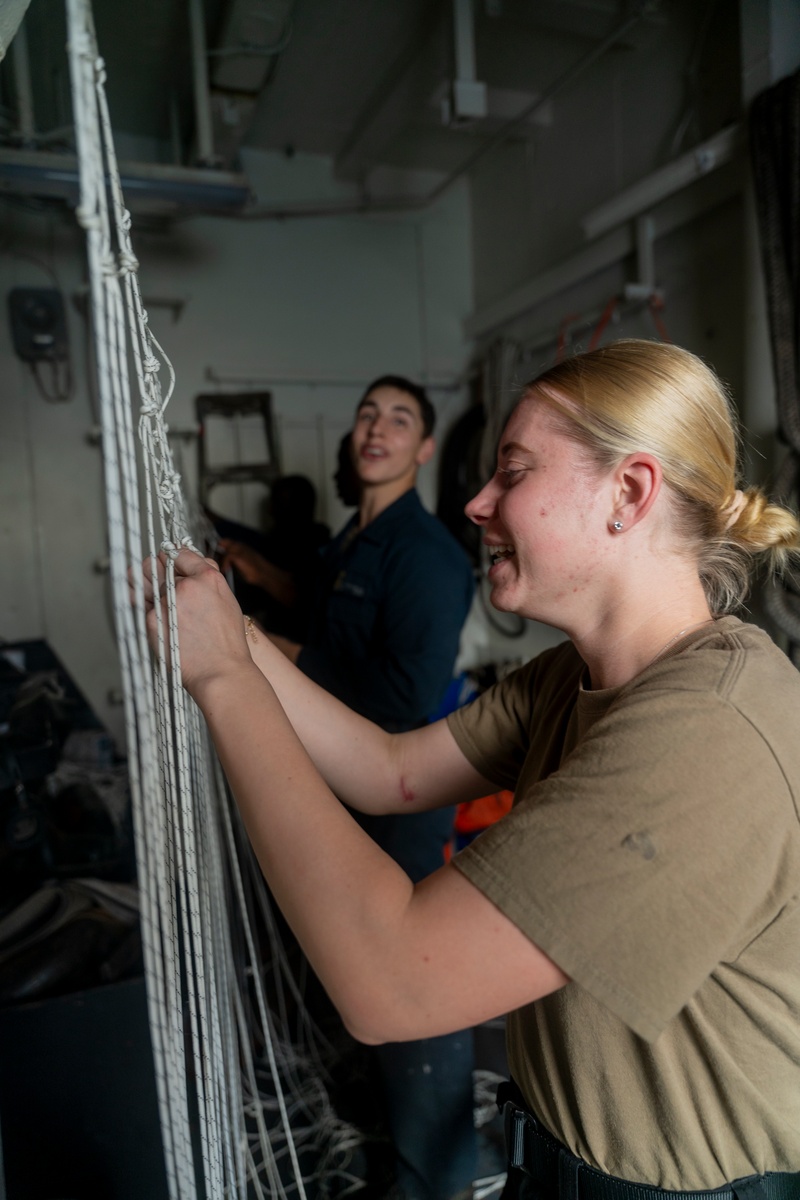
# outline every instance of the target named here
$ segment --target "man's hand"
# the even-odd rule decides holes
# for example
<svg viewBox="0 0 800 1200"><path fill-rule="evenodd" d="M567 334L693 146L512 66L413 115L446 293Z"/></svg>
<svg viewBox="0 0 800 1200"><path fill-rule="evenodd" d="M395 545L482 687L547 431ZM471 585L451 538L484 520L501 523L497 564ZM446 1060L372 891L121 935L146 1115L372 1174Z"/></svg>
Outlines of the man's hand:
<svg viewBox="0 0 800 1200"><path fill-rule="evenodd" d="M258 551L243 543L227 539L220 539L218 544L223 553L221 564L223 572L231 568L235 568L245 581L252 584L261 585L262 566L266 560Z"/></svg>
<svg viewBox="0 0 800 1200"><path fill-rule="evenodd" d="M291 607L296 598L296 586L291 572L277 566L251 547L242 543L226 539L220 539L218 544L223 552L221 567L224 572L233 567L245 582L259 587L266 591L286 607Z"/></svg>

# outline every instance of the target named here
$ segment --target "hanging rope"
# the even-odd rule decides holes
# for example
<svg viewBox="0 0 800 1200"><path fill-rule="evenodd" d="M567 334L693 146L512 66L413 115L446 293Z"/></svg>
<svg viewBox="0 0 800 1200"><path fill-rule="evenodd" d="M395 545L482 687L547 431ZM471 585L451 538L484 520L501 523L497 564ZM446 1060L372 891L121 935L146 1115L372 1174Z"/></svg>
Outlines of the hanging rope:
<svg viewBox="0 0 800 1200"><path fill-rule="evenodd" d="M120 654L149 1015L168 1189L171 1200L222 1200L227 1197L306 1195L288 1109L282 1077L291 1058L275 1037L263 982L263 971L239 859L244 838L199 711L181 687L173 560L182 547L195 548L188 533L186 507L169 445L165 412L176 383L170 362L150 330L139 290L137 262L130 239L131 218L124 205L104 88L105 68L97 50L88 0L67 0L70 69L80 172L80 201L75 214L86 235L106 489L113 603ZM158 652L153 660L147 641L141 560L149 555L153 567L160 551L166 554L166 621L156 608ZM333 1118L324 1095L305 1110L309 1128L327 1123L326 1149L332 1174L344 1172L353 1136ZM257 1036L264 1052L255 1061L251 997L257 1013ZM234 962L232 948L241 932L246 950L243 962ZM134 604L129 601L128 570L133 565ZM165 396L160 388L162 370L170 379ZM132 391L139 406L134 419Z"/></svg>

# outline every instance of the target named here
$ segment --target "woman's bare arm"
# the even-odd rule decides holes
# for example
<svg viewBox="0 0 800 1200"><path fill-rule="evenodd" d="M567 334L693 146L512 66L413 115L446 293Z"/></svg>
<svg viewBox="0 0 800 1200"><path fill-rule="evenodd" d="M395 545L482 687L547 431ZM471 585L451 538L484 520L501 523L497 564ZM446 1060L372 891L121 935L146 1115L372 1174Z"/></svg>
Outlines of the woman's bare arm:
<svg viewBox="0 0 800 1200"><path fill-rule="evenodd" d="M352 1035L365 1042L412 1040L469 1027L545 995L568 981L560 969L453 866L446 866L415 887L400 867L373 842L331 792L302 747L266 679L251 665L245 664L202 684L193 694L204 713L252 843L271 891ZM435 739L440 753L451 736L444 725Z"/></svg>
<svg viewBox="0 0 800 1200"><path fill-rule="evenodd" d="M262 631L247 639L253 661L270 682L294 728L318 770L335 794L360 811L376 814L391 812L417 812L487 795L497 788L470 765L455 743L444 720L403 734L390 734L352 710L311 680L289 661Z"/></svg>
<svg viewBox="0 0 800 1200"><path fill-rule="evenodd" d="M399 866L372 841L333 794L304 749L269 682L250 658L239 608L215 566L185 550L176 561L179 635L183 681L203 712L266 879L310 961L354 1036L368 1042L411 1040L464 1028L543 996L567 983L565 974L453 866L446 866L415 887ZM443 723L399 738L407 745L428 747L421 776L430 771L444 788L437 758L457 767L460 751ZM300 690L300 723L322 716L317 695ZM360 772L359 755L371 755L372 734L349 746L351 767ZM153 638L158 587L147 582L148 624ZM330 747L335 738L324 735L322 755L342 770L342 756ZM332 723L339 737L354 727L340 715ZM403 754L407 779L419 769ZM461 757L462 779L477 778ZM419 793L432 790L423 780Z"/></svg>

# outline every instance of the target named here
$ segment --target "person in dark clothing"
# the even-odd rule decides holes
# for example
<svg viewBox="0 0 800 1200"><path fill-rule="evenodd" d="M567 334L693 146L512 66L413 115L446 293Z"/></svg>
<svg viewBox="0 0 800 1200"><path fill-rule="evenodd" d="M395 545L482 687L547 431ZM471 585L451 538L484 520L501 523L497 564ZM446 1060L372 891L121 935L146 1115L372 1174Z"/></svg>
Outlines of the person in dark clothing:
<svg viewBox="0 0 800 1200"><path fill-rule="evenodd" d="M342 504L346 507L355 507L359 504L360 492L360 482L353 463L351 434L349 430L340 440L337 455L337 467L333 477L337 495Z"/></svg>
<svg viewBox="0 0 800 1200"><path fill-rule="evenodd" d="M280 477L271 487L267 504L268 529L262 532L212 513L208 514L220 537L221 565L223 570L232 572L235 593L243 609L251 613L264 627L289 638L303 638L307 634L316 582L320 550L331 537L328 527L314 519L317 497L313 482L303 475L293 474Z"/></svg>
<svg viewBox="0 0 800 1200"><path fill-rule="evenodd" d="M435 412L423 389L399 376L383 376L370 385L358 405L350 442L351 459L360 487L359 510L322 552L318 592L307 640L302 644L271 638L302 671L353 709L393 733L423 726L439 706L452 679L461 630L469 610L475 586L467 554L440 521L423 507L415 487L418 469L432 457ZM416 1042L374 1047L397 1158L398 1195L409 1200L444 1200L469 1191L477 1156L472 1107L472 1039L469 1031ZM364 829L417 882L441 867L452 833L453 809L415 815L368 816L354 813Z"/></svg>
<svg viewBox="0 0 800 1200"><path fill-rule="evenodd" d="M394 732L420 725L435 711L452 677L461 631L473 593L472 575L463 551L439 521L424 508L415 489L411 488L361 529L357 513L322 552L317 603L311 618L310 634L295 658L300 669L354 709ZM436 603L442 593L452 597L447 603Z"/></svg>

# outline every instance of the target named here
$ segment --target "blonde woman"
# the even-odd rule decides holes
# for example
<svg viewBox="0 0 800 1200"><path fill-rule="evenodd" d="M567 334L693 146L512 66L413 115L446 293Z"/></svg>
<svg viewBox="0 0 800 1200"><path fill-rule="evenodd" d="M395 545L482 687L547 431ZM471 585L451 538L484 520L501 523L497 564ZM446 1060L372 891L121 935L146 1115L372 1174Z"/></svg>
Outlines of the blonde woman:
<svg viewBox="0 0 800 1200"><path fill-rule="evenodd" d="M489 578L494 606L562 629L568 638L442 723L392 736L358 717L300 675L262 636L248 642L238 608L214 565L184 551L177 560L183 682L203 710L271 889L353 1035L369 1043L428 1037L508 1013L508 1057L514 1081L503 1096L511 1159L506 1197L647 1200L676 1194L757 1200L800 1196L800 676L766 634L735 616L756 563L780 569L800 547L796 516L737 483L735 423L729 402L713 372L686 350L642 341L624 341L561 363L528 385L501 438L495 475L467 508L492 556ZM416 886L362 831L336 797L367 813L414 812L479 796L500 786L516 789L513 811L438 872Z"/></svg>

